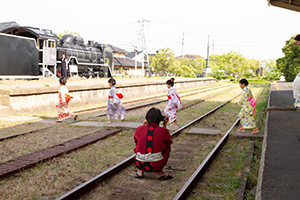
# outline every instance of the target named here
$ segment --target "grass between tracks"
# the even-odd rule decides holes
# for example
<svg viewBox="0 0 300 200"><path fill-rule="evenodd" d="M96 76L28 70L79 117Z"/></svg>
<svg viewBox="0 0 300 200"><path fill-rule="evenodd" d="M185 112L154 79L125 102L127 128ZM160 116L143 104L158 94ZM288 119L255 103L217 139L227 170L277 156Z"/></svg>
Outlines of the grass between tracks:
<svg viewBox="0 0 300 200"><path fill-rule="evenodd" d="M235 191L239 186L240 182L240 178L248 151L248 144L251 139L242 139L231 136L211 164L208 170L204 174L202 178L188 199L207 200L218 198L230 200L234 198ZM255 139L255 151L252 159L250 172L248 178L247 188L245 194L244 199L250 200L255 199L255 187L257 183L261 150L262 144L262 139ZM266 107L267 98L266 97L269 93L269 85L254 85L252 89L254 96L258 91L255 87L264 87L264 89L258 98L256 108L257 108L256 119L257 121L262 107ZM234 108L229 105L221 109L234 111ZM265 116L263 115L262 119L263 119L260 131L264 131L264 124ZM215 124L208 123L208 126L218 126ZM222 122L222 118L219 118L218 124ZM234 113L239 113L235 109ZM236 119L237 115L233 118ZM236 127L233 132L237 129Z"/></svg>
<svg viewBox="0 0 300 200"><path fill-rule="evenodd" d="M245 200L255 200L256 188L258 177L260 165L260 161L262 149L262 139L256 139L255 142L254 154L251 161L250 171L248 176L247 179L247 183L245 192L244 197ZM265 84L265 86L264 90L261 94L260 98L258 98L256 107L259 112L261 112L261 109L264 108L264 113L262 114L260 131L264 132L265 128L266 116L266 110L268 105L268 101L270 88L270 84Z"/></svg>
<svg viewBox="0 0 300 200"><path fill-rule="evenodd" d="M123 131L123 132L99 142L79 150L54 159L47 162L38 164L37 167L21 172L0 181L0 196L6 197L8 199L35 199L45 196L43 197L55 198L112 166L133 154L133 150L134 146L132 137L135 131ZM241 92L241 89L234 89L208 101L191 108L182 111L178 113L179 121L179 125L185 124L205 113L217 104L219 104ZM232 117L224 117L225 122L219 124L217 123L220 117L216 117L216 121L211 119L206 121L207 127L219 127L223 130L224 123L225 124L233 123L233 117L234 119L233 110L228 109ZM144 118L146 110L139 110L139 112L133 111L128 112L126 120L129 121L136 121ZM184 103L188 103L196 100L192 96L183 101ZM204 127L200 124L205 125L205 119L197 125ZM159 104L162 110L166 104ZM235 107L236 111L236 116L240 108ZM71 126L65 125L66 131ZM255 95L255 89L252 89L252 90ZM194 97L197 98L205 94ZM209 122L214 121L214 125ZM235 179L229 179L234 182ZM235 106L231 102L230 105Z"/></svg>

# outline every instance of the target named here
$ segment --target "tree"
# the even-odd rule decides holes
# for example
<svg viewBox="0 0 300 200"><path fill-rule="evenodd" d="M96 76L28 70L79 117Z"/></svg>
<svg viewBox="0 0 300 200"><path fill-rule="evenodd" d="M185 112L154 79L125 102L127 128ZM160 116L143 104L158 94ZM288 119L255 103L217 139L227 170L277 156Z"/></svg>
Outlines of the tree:
<svg viewBox="0 0 300 200"><path fill-rule="evenodd" d="M174 54L173 50L172 50L169 48L165 48L163 49L159 49L157 54L156 55L152 60L151 58L151 67L154 68L154 71L161 75L167 75L173 72L174 72L174 60L175 62Z"/></svg>
<svg viewBox="0 0 300 200"><path fill-rule="evenodd" d="M281 73L278 69L276 63L276 61L272 59L265 59L267 60L262 60L262 63L264 67L263 68L263 74L267 80L273 80L280 79L280 75Z"/></svg>
<svg viewBox="0 0 300 200"><path fill-rule="evenodd" d="M245 68L248 72L251 71L252 71L254 76L256 75L256 72L257 70L260 66L260 62L258 60L252 59L246 59L246 64L245 62L246 66Z"/></svg>
<svg viewBox="0 0 300 200"><path fill-rule="evenodd" d="M276 65L278 69L285 77L286 81L293 81L296 76L299 72L300 68L300 47L295 43L294 38L296 36L292 36L289 40L286 41L286 43L282 49L282 50L285 55L285 56L276 60Z"/></svg>
<svg viewBox="0 0 300 200"><path fill-rule="evenodd" d="M175 66L174 71L176 74L185 77L196 77L195 72L196 74L196 69L194 68L195 62L193 59L184 58L180 58L176 61L176 65L173 66Z"/></svg>
<svg viewBox="0 0 300 200"><path fill-rule="evenodd" d="M61 33L58 35L60 40L62 36L66 34L72 34L70 35L80 36L78 37L82 36L77 32L70 32L69 30L65 31L67 30L64 30L64 33Z"/></svg>
<svg viewBox="0 0 300 200"><path fill-rule="evenodd" d="M219 55L215 54L210 56L211 65L212 71L212 76L220 76L225 73L225 76L229 75L233 75L241 78L242 77L246 75L249 76L254 76L256 71L259 66L260 68L260 63L258 60L250 59L246 59L243 55L236 52L230 52L225 54Z"/></svg>

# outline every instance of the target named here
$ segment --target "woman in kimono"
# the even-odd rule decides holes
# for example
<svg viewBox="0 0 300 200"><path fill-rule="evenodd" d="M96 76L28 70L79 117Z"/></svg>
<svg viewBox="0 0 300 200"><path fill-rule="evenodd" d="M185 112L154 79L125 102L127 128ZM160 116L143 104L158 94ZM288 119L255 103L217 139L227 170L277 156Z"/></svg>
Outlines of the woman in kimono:
<svg viewBox="0 0 300 200"><path fill-rule="evenodd" d="M177 115L176 111L181 107L181 101L179 96L178 95L177 91L173 88L174 84L174 78L172 78L166 82L168 89L169 89L168 94L168 104L164 110L164 112L165 116L169 118L170 126L174 126L177 127ZM174 124L171 123L175 122L174 123Z"/></svg>
<svg viewBox="0 0 300 200"><path fill-rule="evenodd" d="M135 160L135 164L138 169L135 175L135 178L144 178L144 172L151 172L156 173L158 180L167 180L173 178L174 176L170 174L163 171L164 166L166 165L170 154L172 141L170 134L166 126L168 119L164 117L159 109L153 107L148 111L146 115L146 119L143 123L143 126L139 126L136 130L134 137L134 141L136 145L134 151L136 154ZM159 124L163 120L163 127L160 127Z"/></svg>
<svg viewBox="0 0 300 200"><path fill-rule="evenodd" d="M295 102L294 105L297 109L298 108L300 107L300 73L298 73L298 74L295 78L293 82L293 97L295 98ZM297 35L294 39L296 44L299 46L300 46L300 35Z"/></svg>
<svg viewBox="0 0 300 200"><path fill-rule="evenodd" d="M254 108L251 104L249 98L253 100L253 96L250 89L247 88L248 84L249 84L247 80L246 79L242 79L238 82L242 90L243 89L240 99L236 104L239 106L242 106L242 108L239 113L238 115L242 126L238 131L243 132L245 132L245 129L253 129L253 130L252 134L257 133L259 132L258 127L257 129L255 120L254 116L254 112L255 110Z"/></svg>
<svg viewBox="0 0 300 200"><path fill-rule="evenodd" d="M66 55L63 51L62 55L61 66L61 76L67 79L68 78L67 73L67 62Z"/></svg>
<svg viewBox="0 0 300 200"><path fill-rule="evenodd" d="M293 82L293 97L295 98L295 102L294 105L297 109L298 108L300 107L300 73L298 73L298 74L295 78Z"/></svg>
<svg viewBox="0 0 300 200"><path fill-rule="evenodd" d="M75 119L73 120L76 121L77 117L74 113L69 110L68 105L69 107L69 102L73 97L68 94L68 88L65 86L67 82L67 79L63 77L60 77L59 81L60 87L61 85L58 95L58 101L56 105L56 107L58 111L58 120L56 120L56 122L61 123L63 119L65 119L71 116Z"/></svg>
<svg viewBox="0 0 300 200"><path fill-rule="evenodd" d="M125 115L125 108L122 104L120 100L121 98L122 100L123 96L121 93L117 93L117 91L115 87L116 81L115 79L111 78L108 81L110 88L109 95L108 93L108 98L107 115L108 121L105 123L111 123L111 119L116 119L120 118L123 122L124 121Z"/></svg>

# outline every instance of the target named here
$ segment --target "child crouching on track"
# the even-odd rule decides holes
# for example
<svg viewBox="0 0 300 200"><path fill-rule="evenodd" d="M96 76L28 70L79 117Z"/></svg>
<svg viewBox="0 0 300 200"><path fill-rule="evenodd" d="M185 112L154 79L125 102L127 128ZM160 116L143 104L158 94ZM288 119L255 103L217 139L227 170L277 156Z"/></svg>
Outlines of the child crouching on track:
<svg viewBox="0 0 300 200"><path fill-rule="evenodd" d="M59 80L60 88L58 95L58 101L56 105L56 107L58 111L58 120L56 120L56 122L61 123L63 119L65 119L71 116L73 117L74 121L76 121L77 117L74 113L70 111L68 107L69 103L69 102L73 97L68 94L68 88L65 86L67 82L67 79L63 77L62 76Z"/></svg>
<svg viewBox="0 0 300 200"><path fill-rule="evenodd" d="M120 118L123 122L124 121L125 115L125 108L122 104L120 100L121 98L122 100L123 96L121 93L117 93L116 87L115 89L116 80L112 78L111 77L108 81L110 88L109 95L108 93L108 98L107 115L108 121L105 123L111 123L111 119L116 119Z"/></svg>
<svg viewBox="0 0 300 200"><path fill-rule="evenodd" d="M173 88L174 84L174 78L172 78L166 82L168 89L169 89L168 94L168 104L164 110L164 113L167 118L169 118L170 126L178 127L177 126L177 115L176 111L181 107L181 101L179 96L176 90ZM174 123L174 124L171 123L175 122Z"/></svg>
<svg viewBox="0 0 300 200"><path fill-rule="evenodd" d="M144 172L156 172L158 180L168 180L174 178L174 176L170 174L163 171L163 169L167 164L171 149L171 145L173 142L169 132L166 126L168 119L164 117L159 109L153 107L148 111L146 115L146 119L143 123L143 126L139 126L136 130L134 137L134 141L136 145L134 151L136 153L135 160L135 164L138 169L136 173L135 178L144 178ZM162 120L163 122L163 127L158 126Z"/></svg>
<svg viewBox="0 0 300 200"><path fill-rule="evenodd" d="M254 119L255 108L253 104L254 104L252 99L254 99L252 94L251 90L247 88L248 84L249 84L247 80L246 79L242 79L238 82L242 90L243 89L240 99L237 103L236 101L236 105L241 105L242 107L238 115L242 126L238 131L243 132L245 132L245 129L253 129L253 130L252 134L260 132L256 126L255 117Z"/></svg>

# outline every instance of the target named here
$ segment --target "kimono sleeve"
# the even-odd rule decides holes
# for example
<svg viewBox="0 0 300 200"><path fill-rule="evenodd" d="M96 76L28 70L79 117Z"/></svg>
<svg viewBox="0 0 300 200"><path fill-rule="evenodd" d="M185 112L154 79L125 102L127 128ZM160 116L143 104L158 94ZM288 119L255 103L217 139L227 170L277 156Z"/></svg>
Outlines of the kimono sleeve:
<svg viewBox="0 0 300 200"><path fill-rule="evenodd" d="M251 90L249 88L249 93L248 97L252 99L254 98Z"/></svg>
<svg viewBox="0 0 300 200"><path fill-rule="evenodd" d="M68 89L66 87L62 86L59 91L60 94L59 101L60 102L64 104L66 103L65 95L68 93Z"/></svg>
<svg viewBox="0 0 300 200"><path fill-rule="evenodd" d="M176 93L172 90L174 89L170 89L169 92L169 94L174 103L178 101L177 100Z"/></svg>
<svg viewBox="0 0 300 200"><path fill-rule="evenodd" d="M169 132L166 128L164 132L164 140L165 144L169 145L170 146L173 142Z"/></svg>
<svg viewBox="0 0 300 200"><path fill-rule="evenodd" d="M300 72L296 77L293 82L293 96L296 100L297 99L300 97Z"/></svg>
<svg viewBox="0 0 300 200"><path fill-rule="evenodd" d="M119 98L116 94L116 92L115 88L112 88L111 90L111 94L113 98L113 103L119 104L120 103L120 99Z"/></svg>
<svg viewBox="0 0 300 200"><path fill-rule="evenodd" d="M246 94L244 90L243 91L239 100L237 103L239 106L242 105L242 104L244 101Z"/></svg>

